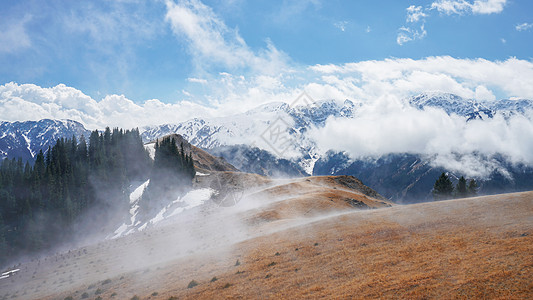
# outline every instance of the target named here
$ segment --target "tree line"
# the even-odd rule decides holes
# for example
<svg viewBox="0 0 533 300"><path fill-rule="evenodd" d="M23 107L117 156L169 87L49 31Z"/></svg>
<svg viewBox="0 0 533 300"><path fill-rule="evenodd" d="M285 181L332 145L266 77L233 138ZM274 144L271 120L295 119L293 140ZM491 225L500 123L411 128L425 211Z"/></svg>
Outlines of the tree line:
<svg viewBox="0 0 533 300"><path fill-rule="evenodd" d="M96 130L91 133L88 144L84 136L58 139L53 147L49 147L46 152L41 151L37 154L33 166L27 161L25 165L20 158L0 161L0 261L16 254L31 253L50 248L56 243L73 235L82 226L83 216L86 212L97 207L98 211L89 222L95 224L99 221L109 217L114 212L129 205L129 184L134 180L146 180L150 171L152 162L145 150L138 130L124 130L116 128L112 130L108 127L102 134Z"/></svg>
<svg viewBox="0 0 533 300"><path fill-rule="evenodd" d="M454 188L454 186L449 176L444 172L443 172L436 181L433 188L432 193L435 200L442 200L456 198L460 198L473 197L477 195L478 189L478 185L475 179L471 179L467 182L463 175L459 179Z"/></svg>

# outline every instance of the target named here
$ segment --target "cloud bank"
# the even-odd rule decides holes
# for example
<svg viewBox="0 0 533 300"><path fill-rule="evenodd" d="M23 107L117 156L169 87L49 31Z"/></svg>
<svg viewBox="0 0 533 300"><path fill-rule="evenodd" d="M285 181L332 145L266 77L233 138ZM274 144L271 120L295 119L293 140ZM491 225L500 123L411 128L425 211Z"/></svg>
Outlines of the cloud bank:
<svg viewBox="0 0 533 300"><path fill-rule="evenodd" d="M208 79L191 77L189 81L203 88L206 95L203 103L197 99L181 101L176 103L164 103L156 99L150 99L138 104L122 95L108 95L100 99L94 99L86 95L81 91L61 84L54 87L41 87L31 84L8 83L0 87L0 118L5 121L32 120L45 118L72 119L80 122L89 128L102 128L109 126L131 127L169 123L177 123L195 117L226 116L246 111L264 103L278 101L290 103L305 89L314 99L349 99L365 103L370 103L391 95L401 98L428 91L436 91L452 93L468 99L489 100L504 98L520 98L533 99L533 62L511 58L504 61L490 61L482 59L458 59L446 56L416 60L410 59L391 59L366 61L336 65L334 64L294 68L289 72L272 75L257 74L249 77L222 73Z"/></svg>
<svg viewBox="0 0 533 300"><path fill-rule="evenodd" d="M533 164L533 111L528 115L517 115L505 120L500 114L491 119L465 122L464 117L446 114L443 110L434 108L419 110L407 105L395 97L384 97L373 103L361 107L354 119L329 119L324 128L315 129L312 136L324 152L330 149L348 152L352 158L376 158L391 153L403 153L420 154L430 158L435 166L444 166L447 170L463 172L470 177L485 177L502 166L492 158L496 155L503 155L514 163L521 163Z"/></svg>
<svg viewBox="0 0 533 300"><path fill-rule="evenodd" d="M99 101L95 100L76 89L62 84L49 88L44 88L31 84L24 84L8 83L0 87L0 115L3 121L13 121L36 120L48 118L53 119L69 119L77 121L90 129L102 129L108 126L112 127L133 128L142 126L177 122L198 115L211 116L212 109L191 102L185 101L175 104L167 104L156 99L148 100L141 104L136 103L121 95L108 95Z"/></svg>

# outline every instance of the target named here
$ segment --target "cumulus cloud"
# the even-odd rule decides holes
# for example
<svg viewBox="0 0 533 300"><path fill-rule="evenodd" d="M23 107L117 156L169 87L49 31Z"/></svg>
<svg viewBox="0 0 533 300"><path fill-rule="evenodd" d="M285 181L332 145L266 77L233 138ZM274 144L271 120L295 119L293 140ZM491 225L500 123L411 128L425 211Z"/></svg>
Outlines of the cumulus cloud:
<svg viewBox="0 0 533 300"><path fill-rule="evenodd" d="M190 53L193 57L197 67L203 70L217 66L234 70L250 69L262 73L275 73L285 66L287 57L284 53L280 51L268 40L265 49L255 52L249 47L236 29L231 29L215 14L211 8L196 0L185 0L177 2L166 0L167 11L166 18L175 34L188 40Z"/></svg>
<svg viewBox="0 0 533 300"><path fill-rule="evenodd" d="M533 163L533 154L530 150L533 146L533 115L524 116L520 115L507 119L497 115L494 119L465 122L464 118L454 115L448 115L442 109L428 108L420 110L406 105L396 97L387 96L360 108L355 119L329 119L324 128L314 129L312 136L324 151L331 149L348 152L353 158L377 157L391 153L408 153L424 155L430 157L435 165L447 167L447 170L464 172L471 177L485 177L500 166L495 159L485 159L499 155L503 155L515 162Z"/></svg>
<svg viewBox="0 0 533 300"><path fill-rule="evenodd" d="M515 29L518 31L526 31L532 28L533 28L533 23L528 23L524 22L526 23L519 24L515 26Z"/></svg>
<svg viewBox="0 0 533 300"><path fill-rule="evenodd" d="M530 83L533 76L533 62L511 58L504 61L491 61L483 59L459 59L447 56L438 56L418 60L408 59L391 59L366 61L336 65L316 65L308 68L312 71L330 76L328 81L322 85L344 92L345 98L370 100L378 98L384 95L395 95L401 97L432 90L453 93L465 98L474 98L478 95L486 99L492 99L495 91L503 92L500 97L508 98L514 96L533 99L533 87ZM332 77L338 79L333 82Z"/></svg>
<svg viewBox="0 0 533 300"><path fill-rule="evenodd" d="M90 128L102 128L106 126L116 126L127 127L180 122L195 117L224 116L246 111L264 103L279 101L290 103L305 89L314 99L348 99L365 102L372 102L386 95L393 95L402 98L423 92L434 91L453 93L467 99L492 100L499 98L526 98L533 99L533 87L531 83L533 76L533 62L511 58L504 61L491 61L483 59L459 59L445 56L417 60L409 59L391 59L366 61L336 65L318 65L296 69L274 75L255 74L251 76L237 75L222 72L209 80L191 77L190 82L199 84L206 95L203 104L189 91L185 91L196 103L184 101L172 104L167 104L155 99L139 103L134 102L123 96L111 95L95 100L77 89L63 85L47 88L43 88L35 85L10 83L0 86L0 115L5 120L10 121L49 118L70 118L81 122Z"/></svg>
<svg viewBox="0 0 533 300"><path fill-rule="evenodd" d="M8 83L0 87L0 114L5 121L37 120L46 118L57 119L69 119L78 121L90 129L101 129L107 126L113 127L132 128L147 125L153 125L176 122L198 116L211 117L214 110L191 102L185 101L175 104L164 103L156 99L148 100L141 104L136 103L121 95L108 95L99 101L95 100L76 89L61 84L50 88L44 88L31 84L24 84Z"/></svg>
<svg viewBox="0 0 533 300"><path fill-rule="evenodd" d="M0 24L0 53L10 53L21 50L26 48L31 47L31 40L26 30L26 26L28 22L32 19L31 15L27 14L22 19L13 20L8 18L3 20Z"/></svg>

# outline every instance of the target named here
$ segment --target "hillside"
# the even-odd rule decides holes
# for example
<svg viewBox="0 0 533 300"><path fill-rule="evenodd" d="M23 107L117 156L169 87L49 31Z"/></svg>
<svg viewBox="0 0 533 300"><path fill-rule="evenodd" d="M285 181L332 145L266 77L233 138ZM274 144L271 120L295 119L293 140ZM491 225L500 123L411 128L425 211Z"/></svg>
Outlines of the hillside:
<svg viewBox="0 0 533 300"><path fill-rule="evenodd" d="M178 134L169 134L158 138L151 142L146 144L145 147L149 152L152 158L155 154L155 143L161 141L165 138L173 138L179 150L183 145L183 149L186 154L192 154L192 156L196 169L200 170L219 171L237 171L237 169L222 158L214 156L203 150L195 146L190 143L182 136Z"/></svg>
<svg viewBox="0 0 533 300"><path fill-rule="evenodd" d="M236 205L224 208L213 203L188 212L179 218L131 235L14 266L20 270L10 277L0 280L1 297L60 299L71 296L75 299L102 297L107 298L128 299L137 294L141 299L251 298L339 297L356 298L530 298L533 287L530 279L533 274L533 222L531 215L533 204L533 192L529 192L392 207L373 210L342 209L346 193L373 204L383 203L382 199L367 196L373 191L354 189L358 181L340 177L312 177L275 183L264 182L255 187ZM310 214L298 204L310 200L319 185L326 187L321 195L316 195L317 208L339 207L328 212ZM269 208L274 206L282 214L272 217ZM188 288L193 280L199 285ZM335 189L334 195L326 194Z"/></svg>

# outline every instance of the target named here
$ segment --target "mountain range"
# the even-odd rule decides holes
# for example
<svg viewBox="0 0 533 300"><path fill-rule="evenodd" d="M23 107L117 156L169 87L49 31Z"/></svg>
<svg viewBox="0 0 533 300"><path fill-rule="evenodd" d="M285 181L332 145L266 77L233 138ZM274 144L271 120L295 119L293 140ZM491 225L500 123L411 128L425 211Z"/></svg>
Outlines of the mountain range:
<svg viewBox="0 0 533 300"><path fill-rule="evenodd" d="M165 135L176 133L182 136L193 145L221 157L242 171L274 176L327 175L353 175L388 198L398 201L408 201L427 200L436 177L446 169L433 166L431 157L406 153L392 153L370 159L351 159L345 152L331 152L321 155L316 143L308 133L313 128L319 128L324 126L328 118L358 118L358 109L363 104L356 101L321 100L308 105L291 105L281 102L268 103L246 112L228 117L208 118L196 118L182 122L140 128L142 138L147 143ZM0 140L0 158L21 157L25 160L31 160L42 148L44 152L57 138L86 135L90 133L79 122L68 120L42 120L21 122L0 122L1 133ZM449 116L453 114L464 118L466 122L476 119L485 120L500 115L507 119L516 114L526 114L533 110L533 101L524 99L507 99L496 101L479 101L471 99L464 99L454 94L433 92L424 93L405 99L408 104L420 110L430 108L443 109ZM494 172L487 178L481 178L481 192L513 191L533 188L533 183L529 183L528 176L533 175L533 170L530 166L513 164L504 157L480 158L496 160L500 167L506 169L501 172ZM294 146L283 153L287 149L281 149L269 141L269 131L277 122L284 124L285 133ZM463 174L451 174L458 177Z"/></svg>
<svg viewBox="0 0 533 300"><path fill-rule="evenodd" d="M49 146L53 146L59 138L70 138L75 135L78 139L83 134L87 139L91 133L81 123L70 120L58 120L44 119L37 121L11 122L0 121L0 159L9 158L20 158L24 161L32 160L41 151L46 152Z"/></svg>

